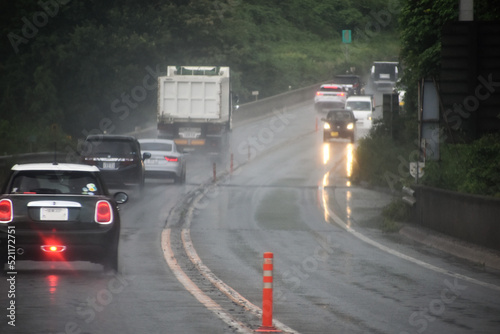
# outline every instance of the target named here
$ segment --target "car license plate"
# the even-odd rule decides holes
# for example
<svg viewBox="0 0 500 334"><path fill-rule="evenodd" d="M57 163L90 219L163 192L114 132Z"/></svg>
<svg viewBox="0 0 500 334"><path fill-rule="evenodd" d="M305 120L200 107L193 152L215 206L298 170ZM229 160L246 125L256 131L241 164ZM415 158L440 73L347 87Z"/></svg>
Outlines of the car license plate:
<svg viewBox="0 0 500 334"><path fill-rule="evenodd" d="M160 162L159 161L158 159L151 158L149 159L144 160L145 165L156 165Z"/></svg>
<svg viewBox="0 0 500 334"><path fill-rule="evenodd" d="M66 208L41 208L40 215L40 220L47 221L67 221L68 219L68 209Z"/></svg>
<svg viewBox="0 0 500 334"><path fill-rule="evenodd" d="M337 132L332 132L329 134L333 137L338 137L339 135L339 133Z"/></svg>
<svg viewBox="0 0 500 334"><path fill-rule="evenodd" d="M103 162L103 169L115 169L115 163L113 162Z"/></svg>
<svg viewBox="0 0 500 334"><path fill-rule="evenodd" d="M197 137L197 133L193 132L187 132L183 133L183 138L188 138L193 139Z"/></svg>

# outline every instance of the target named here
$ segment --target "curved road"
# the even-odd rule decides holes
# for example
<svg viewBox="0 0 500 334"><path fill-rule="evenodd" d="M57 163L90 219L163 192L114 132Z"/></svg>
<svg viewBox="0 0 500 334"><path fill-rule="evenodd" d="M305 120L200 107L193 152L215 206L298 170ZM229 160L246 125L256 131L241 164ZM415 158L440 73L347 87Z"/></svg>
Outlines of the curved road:
<svg viewBox="0 0 500 334"><path fill-rule="evenodd" d="M347 179L353 165L353 145L341 140L323 145L317 117L310 102L237 126L232 134L233 172L230 176L229 157L221 158L193 155L188 158L187 185L176 185L166 181L150 181L142 197L133 193L129 202L122 207L122 234L120 246L120 274L114 275L101 273L101 266L83 262L67 263L48 263L20 262L15 280L15 327L7 324L10 281L2 280L0 284L1 333L189 333L223 333L250 332L260 326L260 320L249 307L230 300L203 277L187 257L180 235L189 236L202 262L219 280L239 293L248 302L260 308L262 293L262 253L273 252L275 257L274 320L290 333L497 333L500 325L500 274L407 241L397 235L381 233L378 227L378 208L391 200L390 196L352 186ZM178 277L181 272L198 287L188 291ZM213 162L217 164L218 186L211 186ZM171 232L170 242L165 244L166 230ZM187 205L204 190L206 195ZM206 297L214 302L200 303ZM167 255L170 246L173 258Z"/></svg>

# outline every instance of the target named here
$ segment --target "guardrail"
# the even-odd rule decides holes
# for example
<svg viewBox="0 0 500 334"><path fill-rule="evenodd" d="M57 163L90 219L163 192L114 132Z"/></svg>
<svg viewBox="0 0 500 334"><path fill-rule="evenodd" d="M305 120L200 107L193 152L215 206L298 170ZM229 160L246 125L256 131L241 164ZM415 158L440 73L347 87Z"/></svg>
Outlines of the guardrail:
<svg viewBox="0 0 500 334"><path fill-rule="evenodd" d="M264 116L271 113L275 110L279 110L308 100L312 100L316 91L317 91L322 83L318 83L310 86L286 92L270 97L240 105L233 113L233 122L241 122ZM29 153L4 156L0 156L0 169L10 168L13 164L19 163L44 162L50 162L54 161L54 152L42 152L38 153ZM156 127L152 127L128 133L137 137L144 137L143 133L147 133L147 137L156 132ZM68 153L61 152L57 152L57 157L61 157Z"/></svg>
<svg viewBox="0 0 500 334"><path fill-rule="evenodd" d="M286 92L281 94L255 101L240 105L233 114L233 122L237 122L244 121L263 116L272 113L273 110L279 110L305 101L313 99L315 93L319 88L322 83Z"/></svg>

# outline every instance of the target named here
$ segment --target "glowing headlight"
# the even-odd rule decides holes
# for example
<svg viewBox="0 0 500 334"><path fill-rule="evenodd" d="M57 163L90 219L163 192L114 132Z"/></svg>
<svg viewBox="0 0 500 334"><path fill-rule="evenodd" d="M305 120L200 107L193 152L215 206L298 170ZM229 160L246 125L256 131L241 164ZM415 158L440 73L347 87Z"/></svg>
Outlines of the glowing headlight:
<svg viewBox="0 0 500 334"><path fill-rule="evenodd" d="M325 122L324 125L324 129L330 129L330 124Z"/></svg>
<svg viewBox="0 0 500 334"><path fill-rule="evenodd" d="M353 123L349 123L347 126L347 129L352 130L354 128L354 124Z"/></svg>

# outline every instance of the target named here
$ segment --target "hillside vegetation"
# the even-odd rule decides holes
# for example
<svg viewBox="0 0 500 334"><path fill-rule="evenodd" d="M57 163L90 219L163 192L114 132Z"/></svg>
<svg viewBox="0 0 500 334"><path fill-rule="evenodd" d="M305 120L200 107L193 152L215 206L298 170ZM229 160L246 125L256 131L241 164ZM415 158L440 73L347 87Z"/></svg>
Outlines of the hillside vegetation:
<svg viewBox="0 0 500 334"><path fill-rule="evenodd" d="M164 72L167 65L222 65L231 66L233 89L243 103L250 99L252 91L258 90L261 98L323 81L354 66L357 74L363 74L374 59L395 59L399 52L397 29L397 16L400 8L399 0L295 0L285 1L253 0L132 1L128 0L105 1L91 0L17 0L0 3L0 17L2 38L0 69L0 114L0 155L51 149L55 139L62 145L76 145L76 139L105 130L116 133L129 131L148 122L155 123L156 93L156 77ZM352 30L352 42L347 59L341 37L341 30Z"/></svg>

